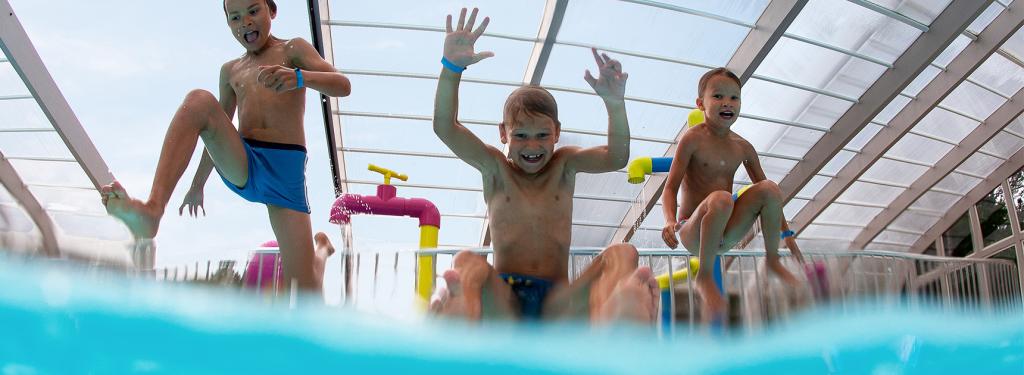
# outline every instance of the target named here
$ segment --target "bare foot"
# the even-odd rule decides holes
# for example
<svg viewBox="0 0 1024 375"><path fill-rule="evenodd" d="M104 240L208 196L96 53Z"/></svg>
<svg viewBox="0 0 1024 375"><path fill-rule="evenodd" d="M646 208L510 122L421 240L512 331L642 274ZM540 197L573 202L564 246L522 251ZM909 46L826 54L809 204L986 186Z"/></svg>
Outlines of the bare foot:
<svg viewBox="0 0 1024 375"><path fill-rule="evenodd" d="M462 286L459 273L454 270L448 270L443 275L447 285L447 288L439 286L432 297L429 310L432 314L453 317L460 317L469 320L479 320L481 316L480 300L478 296L475 301L471 301L464 292Z"/></svg>
<svg viewBox="0 0 1024 375"><path fill-rule="evenodd" d="M606 322L611 321L619 321L638 322L648 324L656 321L658 314L658 304L660 299L659 286L649 267L639 267L631 274L617 284L607 302L602 306L598 320Z"/></svg>
<svg viewBox="0 0 1024 375"><path fill-rule="evenodd" d="M697 289L703 301L702 310L702 318L707 322L711 322L725 317L726 309L726 301L719 291L712 278L697 278L696 283Z"/></svg>
<svg viewBox="0 0 1024 375"><path fill-rule="evenodd" d="M162 215L162 208L151 207L144 202L129 197L126 191L118 181L101 187L101 193L102 201L108 213L125 223L134 237L138 239L152 239L157 233L160 219Z"/></svg>
<svg viewBox="0 0 1024 375"><path fill-rule="evenodd" d="M326 234L322 232L319 232L314 235L314 251L315 255L314 262L314 271L317 275L317 279L322 283L323 276L326 262L330 256L334 254L335 250L331 242Z"/></svg>

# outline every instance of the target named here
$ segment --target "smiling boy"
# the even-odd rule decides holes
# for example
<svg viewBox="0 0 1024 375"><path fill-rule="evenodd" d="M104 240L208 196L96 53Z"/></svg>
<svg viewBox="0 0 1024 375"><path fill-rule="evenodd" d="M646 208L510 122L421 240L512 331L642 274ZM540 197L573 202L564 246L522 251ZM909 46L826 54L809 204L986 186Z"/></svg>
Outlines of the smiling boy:
<svg viewBox="0 0 1024 375"><path fill-rule="evenodd" d="M319 290L322 282L316 269L333 250L325 234L317 233L314 247L305 182L306 153L303 120L307 87L330 96L347 96L350 92L349 80L322 58L312 45L300 38L285 40L271 35L271 24L278 12L274 0L224 0L223 8L231 34L246 49L243 55L224 64L220 69L219 99L205 90L195 90L187 94L168 127L148 199L144 201L129 197L125 189L116 181L100 189L107 212L125 222L136 239L147 240L155 237L171 193L185 170L200 137L206 147L190 189L179 210L180 215L187 206L193 216L203 207L203 187L211 171L216 168L225 184L244 199L266 205L271 224L280 247L284 280L295 280L300 288ZM239 124L237 130L231 122L237 108Z"/></svg>

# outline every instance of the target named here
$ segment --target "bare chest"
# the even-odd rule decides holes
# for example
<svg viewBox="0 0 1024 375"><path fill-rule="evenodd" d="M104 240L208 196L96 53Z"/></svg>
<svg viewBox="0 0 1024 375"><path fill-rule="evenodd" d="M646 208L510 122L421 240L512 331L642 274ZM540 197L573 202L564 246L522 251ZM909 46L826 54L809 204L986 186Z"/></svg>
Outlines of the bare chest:
<svg viewBox="0 0 1024 375"><path fill-rule="evenodd" d="M688 167L689 171L688 175L697 176L705 176L709 179L732 178L737 170L744 160L742 150L730 144L714 144L710 143L699 146L692 156Z"/></svg>

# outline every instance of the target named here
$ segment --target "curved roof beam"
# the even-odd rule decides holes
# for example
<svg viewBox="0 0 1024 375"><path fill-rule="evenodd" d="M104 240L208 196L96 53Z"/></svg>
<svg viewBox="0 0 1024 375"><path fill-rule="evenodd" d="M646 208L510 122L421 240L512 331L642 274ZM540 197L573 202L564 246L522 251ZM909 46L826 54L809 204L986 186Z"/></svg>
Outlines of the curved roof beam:
<svg viewBox="0 0 1024 375"><path fill-rule="evenodd" d="M765 58L806 4L808 0L772 0L758 19L754 27L748 34L729 61L726 66L740 77L741 82L746 82ZM634 205L626 212L611 239L611 243L626 242L631 238L643 220L660 199L667 176L661 174L650 176L645 183L639 196L649 197L643 205ZM672 144L663 156L671 156L675 154L678 143L685 131L686 127L681 127Z"/></svg>
<svg viewBox="0 0 1024 375"><path fill-rule="evenodd" d="M909 131L985 61L990 56L1024 23L1024 9L1003 11L977 40L969 45L935 78L882 129L839 171L790 222L800 232L809 224ZM899 91L890 92L886 101L877 103L877 109L869 112L857 104L841 118L834 127L835 131L825 135L811 150L805 158L780 184L788 200L807 183L796 184L803 177L807 180L831 158L841 146L859 132ZM966 2L953 2L933 25L932 31L942 35L925 34L897 62L909 57L919 59L923 56L912 54L918 44L927 43L930 51L937 51L925 60L914 60L920 73L974 17L966 18L961 10L951 8L968 6ZM875 87L886 87L890 90L902 90L906 85L895 87L886 75L898 75L896 69L886 72L863 97L867 101L873 101ZM955 12L951 17L957 17L956 22L944 18L950 10ZM974 3L980 10L985 7ZM907 82L915 78L911 75ZM828 155L822 154L830 150Z"/></svg>
<svg viewBox="0 0 1024 375"><path fill-rule="evenodd" d="M836 123L804 156L804 161L796 165L780 183L786 203L792 199L810 180L819 171L851 140L907 86L990 4L992 0L952 1L930 26L929 32L922 34L893 64L893 68L887 70ZM811 201L801 212L821 212L839 193L825 201L819 199ZM843 178L841 174L829 184L842 190L856 178ZM794 227L800 229L813 219L813 215L805 214L792 220ZM848 168L855 164L850 162ZM841 179L842 183L834 182ZM908 107L916 103L912 102Z"/></svg>
<svg viewBox="0 0 1024 375"><path fill-rule="evenodd" d="M0 151L0 183L5 187L24 209L39 230L42 237L42 250L48 256L55 257L59 257L60 255L55 228L53 221L36 198L21 179L18 173Z"/></svg>
<svg viewBox="0 0 1024 375"><path fill-rule="evenodd" d="M1013 155L1005 162L959 200L953 204L943 217L939 220L916 241L910 248L910 253L921 253L940 235L963 215L963 213L983 197L991 192L1013 174L1024 167L1024 147Z"/></svg>
<svg viewBox="0 0 1024 375"><path fill-rule="evenodd" d="M956 147L951 150L931 168L915 181L868 223L855 238L851 245L851 249L861 249L869 243L906 209L931 188L966 160L1010 123L1024 112L1024 90L1020 90L1010 100L1006 102L976 128ZM1019 10L1015 13L1024 13Z"/></svg>

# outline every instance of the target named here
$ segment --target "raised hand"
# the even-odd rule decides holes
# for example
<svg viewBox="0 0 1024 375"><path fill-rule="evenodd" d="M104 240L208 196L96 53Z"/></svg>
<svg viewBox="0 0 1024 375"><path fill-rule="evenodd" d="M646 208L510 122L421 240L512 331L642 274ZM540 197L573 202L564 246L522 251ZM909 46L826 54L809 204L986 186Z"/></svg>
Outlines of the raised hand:
<svg viewBox="0 0 1024 375"><path fill-rule="evenodd" d="M599 68L599 74L597 78L594 78L590 71L586 70L584 78L601 98L607 101L616 101L620 102L624 100L625 84L629 74L622 72L622 67L620 62L610 58L606 53L599 54L595 48L591 49Z"/></svg>
<svg viewBox="0 0 1024 375"><path fill-rule="evenodd" d="M189 189L179 209L179 216L183 215L184 210L187 206L189 214L193 217L197 217L201 209L202 213L205 217L205 209L203 206L204 193L202 188L193 188L195 187Z"/></svg>
<svg viewBox="0 0 1024 375"><path fill-rule="evenodd" d="M446 21L446 34L444 45L443 56L452 63L460 67L466 67L487 58L495 56L493 52L486 51L475 53L474 47L476 41L484 32L490 20L486 16L477 29L473 30L477 15L478 9L474 8L468 20L466 20L467 8L462 8L458 22L454 31L452 24L452 16L448 15Z"/></svg>
<svg viewBox="0 0 1024 375"><path fill-rule="evenodd" d="M257 78L257 83L261 84L270 89L278 93L293 90L298 88L297 72L294 69L279 65L270 65L266 66L260 66Z"/></svg>

